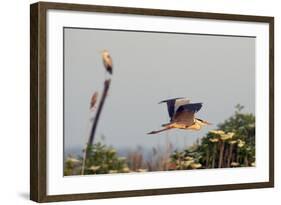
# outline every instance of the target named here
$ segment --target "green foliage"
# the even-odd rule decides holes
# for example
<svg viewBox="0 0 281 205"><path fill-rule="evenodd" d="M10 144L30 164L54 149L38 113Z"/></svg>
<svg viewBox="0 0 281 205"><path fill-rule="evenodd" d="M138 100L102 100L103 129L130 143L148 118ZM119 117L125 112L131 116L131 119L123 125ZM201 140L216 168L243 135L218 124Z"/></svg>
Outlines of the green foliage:
<svg viewBox="0 0 281 205"><path fill-rule="evenodd" d="M126 159L122 157L118 157L116 150L111 147L107 147L107 146L100 143L97 143L93 145L88 147L88 156L85 165L85 174L101 174L127 172L129 171L126 161Z"/></svg>
<svg viewBox="0 0 281 205"><path fill-rule="evenodd" d="M181 152L174 152L170 158L174 165L173 169L187 169L194 168L191 163L195 163L199 166L194 167L201 168L216 168L246 166L255 166L255 119L254 115L242 113L243 106L237 105L234 115L232 116L223 123L218 125L219 130L209 131L206 136L201 139L201 142L196 144L192 147Z"/></svg>
<svg viewBox="0 0 281 205"><path fill-rule="evenodd" d="M225 131L226 132L235 132L235 135L246 142L249 145L255 147L255 116L252 114L245 114L240 111L242 111L244 107L238 104L237 106L236 104L236 110L234 115L221 124L218 125L218 128Z"/></svg>
<svg viewBox="0 0 281 205"><path fill-rule="evenodd" d="M84 174L99 174L118 173L137 172L173 170L200 169L234 167L240 167L255 166L255 117L253 114L243 113L243 106L237 104L234 114L222 123L218 125L218 130L211 130L203 137L193 145L183 150L173 150L172 144L168 143L165 150L162 146L157 148L153 147L152 152L151 159L145 160L143 156L143 149L140 147L133 152L129 152L126 158L119 156L114 148L106 146L105 144L100 142L88 147L87 151L88 155L85 165ZM80 175L81 173L83 157L76 158L72 156L70 156L65 160L64 175Z"/></svg>
<svg viewBox="0 0 281 205"><path fill-rule="evenodd" d="M186 150L180 152L176 150L171 156L170 159L170 164L169 169L172 170L180 170L193 169L197 169L202 167L202 165L200 162L200 160L202 157L198 151L198 146L199 145L195 144L194 145L187 149L184 149Z"/></svg>
<svg viewBox="0 0 281 205"><path fill-rule="evenodd" d="M241 164L241 166L248 166L255 162L255 116L252 114L244 114L240 111L242 111L244 107L238 104L236 108L235 114L223 123L218 125L218 128L224 130L228 132L235 132L235 137L238 141L237 145L241 145L233 149L236 151L237 160L236 158L237 163ZM243 146L241 146L244 142L245 142Z"/></svg>
<svg viewBox="0 0 281 205"><path fill-rule="evenodd" d="M130 170L127 165L126 158L118 156L115 149L106 146L101 143L97 143L93 145L88 147L88 155L87 159L85 163L85 169L84 174L98 174L119 173L123 173L130 172ZM71 156L69 156L65 161L64 174L65 176L74 175L79 175L81 174L82 164L83 158L81 157L75 158Z"/></svg>
<svg viewBox="0 0 281 205"><path fill-rule="evenodd" d="M64 174L65 176L74 175L80 174L81 167L82 161L81 159L78 159L70 155L66 158L64 168Z"/></svg>

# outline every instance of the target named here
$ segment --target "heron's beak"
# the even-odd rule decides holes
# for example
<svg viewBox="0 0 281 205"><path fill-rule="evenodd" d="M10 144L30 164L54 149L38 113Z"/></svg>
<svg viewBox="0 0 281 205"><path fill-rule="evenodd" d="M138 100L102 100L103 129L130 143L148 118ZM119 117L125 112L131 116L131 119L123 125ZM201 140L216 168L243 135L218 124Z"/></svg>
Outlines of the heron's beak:
<svg viewBox="0 0 281 205"><path fill-rule="evenodd" d="M212 123L205 121L203 122L208 125L212 125Z"/></svg>

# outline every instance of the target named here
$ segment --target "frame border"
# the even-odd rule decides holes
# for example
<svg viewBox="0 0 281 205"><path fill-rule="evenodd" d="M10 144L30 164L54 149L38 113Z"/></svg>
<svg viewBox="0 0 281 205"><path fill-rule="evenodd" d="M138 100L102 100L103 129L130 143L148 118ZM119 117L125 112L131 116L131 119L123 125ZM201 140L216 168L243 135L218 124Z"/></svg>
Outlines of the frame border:
<svg viewBox="0 0 281 205"><path fill-rule="evenodd" d="M121 7L104 6L80 4L57 3L45 2L38 2L30 5L30 199L37 202L49 202L60 201L81 200L124 197L129 197L155 195L188 193L217 191L274 187L274 17L264 16L241 15L187 11L150 9L143 8ZM48 9L76 11L113 13L160 16L181 17L192 18L239 21L269 23L269 152L269 181L265 182L215 185L188 187L170 188L137 190L108 192L58 195L47 195L47 179L46 175L47 163L47 152L46 148L47 144L46 115L47 117L46 104L47 93L46 76L46 14Z"/></svg>

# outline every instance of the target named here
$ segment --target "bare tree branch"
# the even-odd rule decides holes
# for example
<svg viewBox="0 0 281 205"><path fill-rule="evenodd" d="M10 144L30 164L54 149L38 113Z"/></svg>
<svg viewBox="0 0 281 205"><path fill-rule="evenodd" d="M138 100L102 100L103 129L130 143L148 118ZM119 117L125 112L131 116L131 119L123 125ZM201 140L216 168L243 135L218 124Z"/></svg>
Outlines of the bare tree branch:
<svg viewBox="0 0 281 205"><path fill-rule="evenodd" d="M110 85L111 80L109 79L108 79L104 81L104 86L102 96L96 113L94 121L92 127L88 142L86 146L84 155L82 168L81 173L83 175L84 175L86 159L87 159L89 150L89 146L91 146L93 144L96 130L100 116L103 106L105 102Z"/></svg>

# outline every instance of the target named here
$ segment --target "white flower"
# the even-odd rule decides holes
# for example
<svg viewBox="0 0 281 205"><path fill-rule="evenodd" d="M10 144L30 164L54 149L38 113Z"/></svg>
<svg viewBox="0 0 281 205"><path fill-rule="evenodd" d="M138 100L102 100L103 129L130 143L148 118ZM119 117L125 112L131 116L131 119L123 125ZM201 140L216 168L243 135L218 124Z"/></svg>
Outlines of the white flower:
<svg viewBox="0 0 281 205"><path fill-rule="evenodd" d="M238 147L241 148L245 145L245 141L239 139L238 142Z"/></svg>
<svg viewBox="0 0 281 205"><path fill-rule="evenodd" d="M232 162L231 165L232 167L236 167L240 165L238 162Z"/></svg>
<svg viewBox="0 0 281 205"><path fill-rule="evenodd" d="M229 132L227 133L231 138L236 134L234 132Z"/></svg>
<svg viewBox="0 0 281 205"><path fill-rule="evenodd" d="M110 175L111 174L116 173L118 173L117 170L109 170Z"/></svg>
<svg viewBox="0 0 281 205"><path fill-rule="evenodd" d="M193 157L188 156L184 158L185 160L190 161L188 160L193 160Z"/></svg>
<svg viewBox="0 0 281 205"><path fill-rule="evenodd" d="M193 163L190 165L192 169L197 169L202 167L203 166L199 163Z"/></svg>
<svg viewBox="0 0 281 205"><path fill-rule="evenodd" d="M193 162L194 164L194 160L188 160L190 161L186 161L182 164L186 167L189 167Z"/></svg>
<svg viewBox="0 0 281 205"><path fill-rule="evenodd" d="M124 167L122 170L122 171L128 173L126 172L130 172L130 169L128 167Z"/></svg>
<svg viewBox="0 0 281 205"><path fill-rule="evenodd" d="M147 172L147 169L139 169L136 171L141 172Z"/></svg>
<svg viewBox="0 0 281 205"><path fill-rule="evenodd" d="M81 163L81 161L73 157L68 157L66 161L69 162L76 164Z"/></svg>
<svg viewBox="0 0 281 205"><path fill-rule="evenodd" d="M228 144L234 144L238 142L236 140L232 140L228 142L230 143Z"/></svg>
<svg viewBox="0 0 281 205"><path fill-rule="evenodd" d="M93 171L98 171L96 170L100 169L100 166L91 166L89 169Z"/></svg>
<svg viewBox="0 0 281 205"><path fill-rule="evenodd" d="M219 141L219 139L217 138L210 138L209 141L214 143Z"/></svg>
<svg viewBox="0 0 281 205"><path fill-rule="evenodd" d="M221 130L212 130L208 132L211 132L209 133L220 135L225 134L225 132Z"/></svg>
<svg viewBox="0 0 281 205"><path fill-rule="evenodd" d="M231 138L235 135L234 134L233 132L230 132L226 134L222 134L221 136L221 140L225 141L226 140L233 139Z"/></svg>

